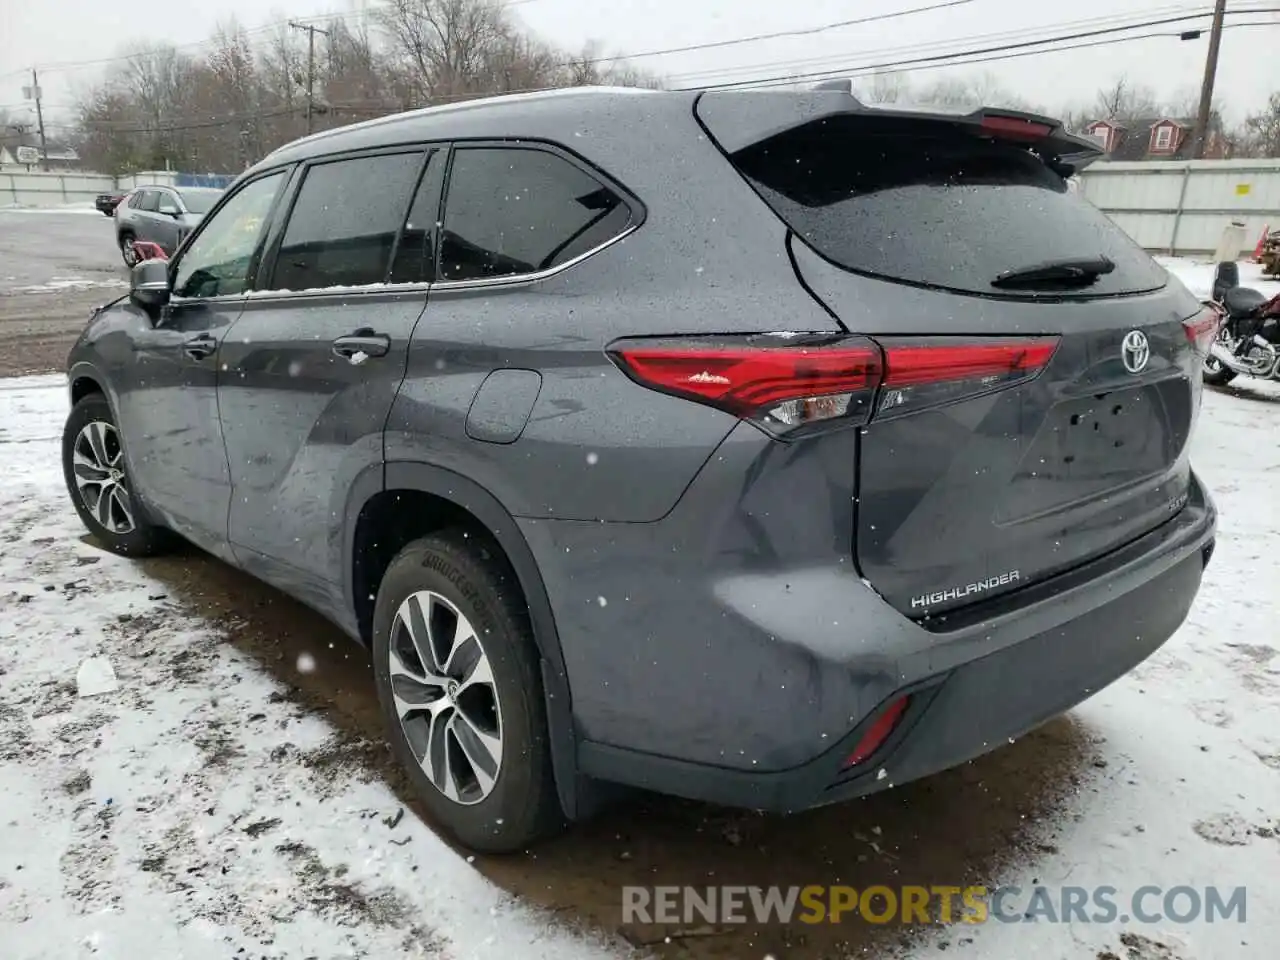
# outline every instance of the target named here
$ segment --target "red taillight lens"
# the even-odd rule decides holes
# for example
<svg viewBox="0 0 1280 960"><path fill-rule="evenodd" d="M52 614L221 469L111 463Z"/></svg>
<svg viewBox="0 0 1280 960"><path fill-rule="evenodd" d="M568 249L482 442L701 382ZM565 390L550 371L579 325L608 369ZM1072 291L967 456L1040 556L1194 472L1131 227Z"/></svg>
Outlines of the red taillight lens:
<svg viewBox="0 0 1280 960"><path fill-rule="evenodd" d="M1183 321L1184 332L1190 344L1199 356L1206 356L1217 336L1222 318L1220 312L1214 307L1206 306L1200 313Z"/></svg>
<svg viewBox="0 0 1280 960"><path fill-rule="evenodd" d="M1045 138L1054 128L1048 125L1020 118L999 116L984 116L980 122L981 129L988 134L1002 138L1033 141Z"/></svg>
<svg viewBox="0 0 1280 960"><path fill-rule="evenodd" d="M1027 339L963 340L952 338L883 340L885 363L884 385L876 410L876 418L893 417L999 390L1034 378L1048 363L1057 348L1058 337L1041 337Z"/></svg>
<svg viewBox="0 0 1280 960"><path fill-rule="evenodd" d="M714 342L681 339L622 341L611 346L610 355L633 380L652 389L698 401L755 422L777 435L824 421L847 418L865 420L881 376L881 351L866 338L817 335L761 335L718 339Z"/></svg>
<svg viewBox="0 0 1280 960"><path fill-rule="evenodd" d="M710 405L754 422L778 437L836 421L865 424L869 420L890 418L999 390L1032 379L1046 366L1058 345L1057 337L1011 339L933 338L888 338L877 343L865 337L818 334L767 334L702 340L680 338L623 340L611 345L610 356L631 379L648 388Z"/></svg>
<svg viewBox="0 0 1280 960"><path fill-rule="evenodd" d="M901 720L909 703L910 697L904 696L893 702L872 724L860 739L845 763L846 768L864 761L876 752L885 742Z"/></svg>

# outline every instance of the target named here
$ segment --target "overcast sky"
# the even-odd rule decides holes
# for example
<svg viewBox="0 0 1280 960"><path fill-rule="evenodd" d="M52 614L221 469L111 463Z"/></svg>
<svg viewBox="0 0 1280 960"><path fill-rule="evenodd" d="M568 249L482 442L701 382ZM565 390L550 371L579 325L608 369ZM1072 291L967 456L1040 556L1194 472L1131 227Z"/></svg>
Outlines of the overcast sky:
<svg viewBox="0 0 1280 960"><path fill-rule="evenodd" d="M1106 26L1117 17L1148 19L1209 10L1213 0L1075 0L1071 5L1031 0L969 0L951 8L805 35L639 59L633 63L664 75L676 87L898 60L1028 38L1031 30L1066 33ZM0 0L0 108L22 115L22 70L38 64L50 117L65 120L77 93L101 76L103 64L82 64L117 55L127 41L143 38L192 46L206 40L219 22L234 17L249 29L283 19L367 8L377 0L166 0L155 6L122 5L101 0ZM941 0L593 0L512 0L509 11L544 39L572 49L596 38L609 54L632 54L822 25L863 16L933 5ZM942 76L990 71L1004 86L1056 111L1092 100L1097 89L1122 74L1168 98L1195 95L1202 73L1208 38L1180 42L1176 31L1209 23L1209 19L1148 29L1176 34L1127 43L988 62L977 66L915 72L911 79L920 85ZM1268 24L1226 30L1214 101L1233 123L1262 105L1271 92L1280 90L1280 15L1280 0L1228 0L1229 22Z"/></svg>

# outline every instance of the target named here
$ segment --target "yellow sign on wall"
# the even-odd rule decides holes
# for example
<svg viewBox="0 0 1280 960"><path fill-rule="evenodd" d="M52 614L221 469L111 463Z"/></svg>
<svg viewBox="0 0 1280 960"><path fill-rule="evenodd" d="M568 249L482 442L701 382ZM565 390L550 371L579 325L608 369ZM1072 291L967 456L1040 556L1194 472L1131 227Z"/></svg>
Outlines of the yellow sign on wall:
<svg viewBox="0 0 1280 960"><path fill-rule="evenodd" d="M1244 196L1249 194L1251 190L1251 184L1247 183L1241 183L1236 185L1235 192L1237 196Z"/></svg>

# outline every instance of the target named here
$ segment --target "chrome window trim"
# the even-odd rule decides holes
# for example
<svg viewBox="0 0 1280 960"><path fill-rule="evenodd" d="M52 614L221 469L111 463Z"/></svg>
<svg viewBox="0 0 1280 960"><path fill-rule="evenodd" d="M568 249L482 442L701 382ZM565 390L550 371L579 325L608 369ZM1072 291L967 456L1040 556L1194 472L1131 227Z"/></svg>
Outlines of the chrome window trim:
<svg viewBox="0 0 1280 960"><path fill-rule="evenodd" d="M512 285L541 281L555 276L571 268L613 245L622 241L638 230L642 224L634 220L633 210L633 220L624 230L600 244L556 266L531 273L515 274L476 279L437 281L430 286L433 291L444 291Z"/></svg>
<svg viewBox="0 0 1280 960"><path fill-rule="evenodd" d="M426 294L434 288L430 283L416 281L409 283L380 283L368 285L367 289L334 287L293 291L257 290L241 295L245 302L246 309L250 304L261 302L272 303L287 300L314 300L333 297L354 298L422 293Z"/></svg>
<svg viewBox="0 0 1280 960"><path fill-rule="evenodd" d="M240 300L247 304L259 302L271 303L283 300L308 300L339 296L360 298L378 295L423 293L518 285L541 281L558 275L630 236L639 229L641 223L632 223L624 230L608 240L557 266L536 272L470 280L442 281L433 283L417 282L399 284L381 283L362 289L320 288L302 291L252 291L240 294L205 298L189 298L173 297L171 302L177 305L200 303L219 303Z"/></svg>

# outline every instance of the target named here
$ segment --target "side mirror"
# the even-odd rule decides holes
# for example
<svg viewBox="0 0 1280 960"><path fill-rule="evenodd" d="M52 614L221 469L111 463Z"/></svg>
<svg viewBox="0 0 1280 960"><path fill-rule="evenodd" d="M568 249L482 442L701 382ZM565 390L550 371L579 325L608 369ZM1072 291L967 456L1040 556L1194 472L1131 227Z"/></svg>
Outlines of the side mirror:
<svg viewBox="0 0 1280 960"><path fill-rule="evenodd" d="M145 260L132 267L130 279L130 298L144 309L150 311L159 309L168 303L171 291L168 272L169 264L167 260Z"/></svg>

